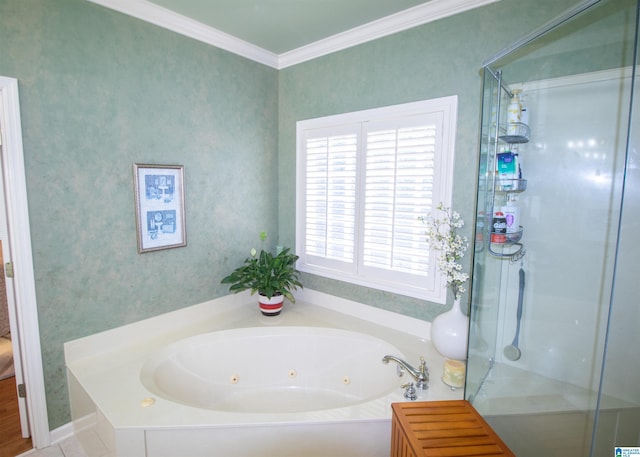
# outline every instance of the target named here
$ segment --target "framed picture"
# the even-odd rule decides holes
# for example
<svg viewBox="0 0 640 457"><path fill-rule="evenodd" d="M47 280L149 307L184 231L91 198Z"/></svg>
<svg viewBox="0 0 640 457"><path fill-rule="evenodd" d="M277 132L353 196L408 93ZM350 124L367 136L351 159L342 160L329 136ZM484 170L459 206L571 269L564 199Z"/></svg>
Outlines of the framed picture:
<svg viewBox="0 0 640 457"><path fill-rule="evenodd" d="M186 246L186 232L184 194L184 167L180 165L165 165L133 164L138 249L139 253Z"/></svg>

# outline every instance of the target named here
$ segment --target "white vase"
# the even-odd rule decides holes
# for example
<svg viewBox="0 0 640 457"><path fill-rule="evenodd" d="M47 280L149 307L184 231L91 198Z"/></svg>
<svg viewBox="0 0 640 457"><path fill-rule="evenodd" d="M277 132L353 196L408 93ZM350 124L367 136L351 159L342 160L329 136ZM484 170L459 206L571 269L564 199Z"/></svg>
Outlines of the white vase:
<svg viewBox="0 0 640 457"><path fill-rule="evenodd" d="M468 335L468 330L469 318L461 311L460 300L459 298L454 301L453 307L449 311L439 315L433 321L431 325L431 339L432 343L438 352L446 358L457 360L466 360Z"/></svg>

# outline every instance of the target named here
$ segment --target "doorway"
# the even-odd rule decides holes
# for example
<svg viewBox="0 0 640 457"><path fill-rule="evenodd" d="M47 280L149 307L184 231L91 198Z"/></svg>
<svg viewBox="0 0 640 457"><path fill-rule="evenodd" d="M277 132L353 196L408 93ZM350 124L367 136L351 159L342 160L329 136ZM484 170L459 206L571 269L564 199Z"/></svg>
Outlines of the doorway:
<svg viewBox="0 0 640 457"><path fill-rule="evenodd" d="M18 412L22 437L31 436L32 447L41 448L50 445L50 438L45 395L36 300L26 188L18 91L18 80L0 76L0 134L2 134L0 188L0 238L3 250L3 265L9 266L5 279L8 315L10 324L12 360L15 384L13 389L19 387Z"/></svg>
<svg viewBox="0 0 640 457"><path fill-rule="evenodd" d="M3 438L3 444L0 450L0 457L13 457L33 448L30 436L25 437L22 428L22 421L20 415L19 400L16 387L15 366L13 353L14 347L12 339L7 295L2 247L3 242L0 238L0 409L3 413L3 417L0 423L0 434Z"/></svg>

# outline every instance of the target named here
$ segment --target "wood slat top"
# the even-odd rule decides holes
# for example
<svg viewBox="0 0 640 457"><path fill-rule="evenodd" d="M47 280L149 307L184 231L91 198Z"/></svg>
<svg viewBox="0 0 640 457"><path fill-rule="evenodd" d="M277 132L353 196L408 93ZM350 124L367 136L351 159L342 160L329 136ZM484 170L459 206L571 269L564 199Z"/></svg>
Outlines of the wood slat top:
<svg viewBox="0 0 640 457"><path fill-rule="evenodd" d="M416 455L427 457L454 457L475 456L516 457L467 400L451 400L447 401L393 403L392 408L396 419L405 431L405 435Z"/></svg>

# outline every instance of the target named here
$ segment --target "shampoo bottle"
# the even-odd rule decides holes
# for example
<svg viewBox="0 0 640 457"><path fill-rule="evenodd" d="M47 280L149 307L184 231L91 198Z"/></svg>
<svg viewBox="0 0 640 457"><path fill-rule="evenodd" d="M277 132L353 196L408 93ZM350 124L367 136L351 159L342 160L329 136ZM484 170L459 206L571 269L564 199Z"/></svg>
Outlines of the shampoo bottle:
<svg viewBox="0 0 640 457"><path fill-rule="evenodd" d="M515 233L519 231L520 227L520 209L517 205L517 196L514 194L507 194L507 198L506 205L502 207L502 212L506 220L506 233Z"/></svg>

